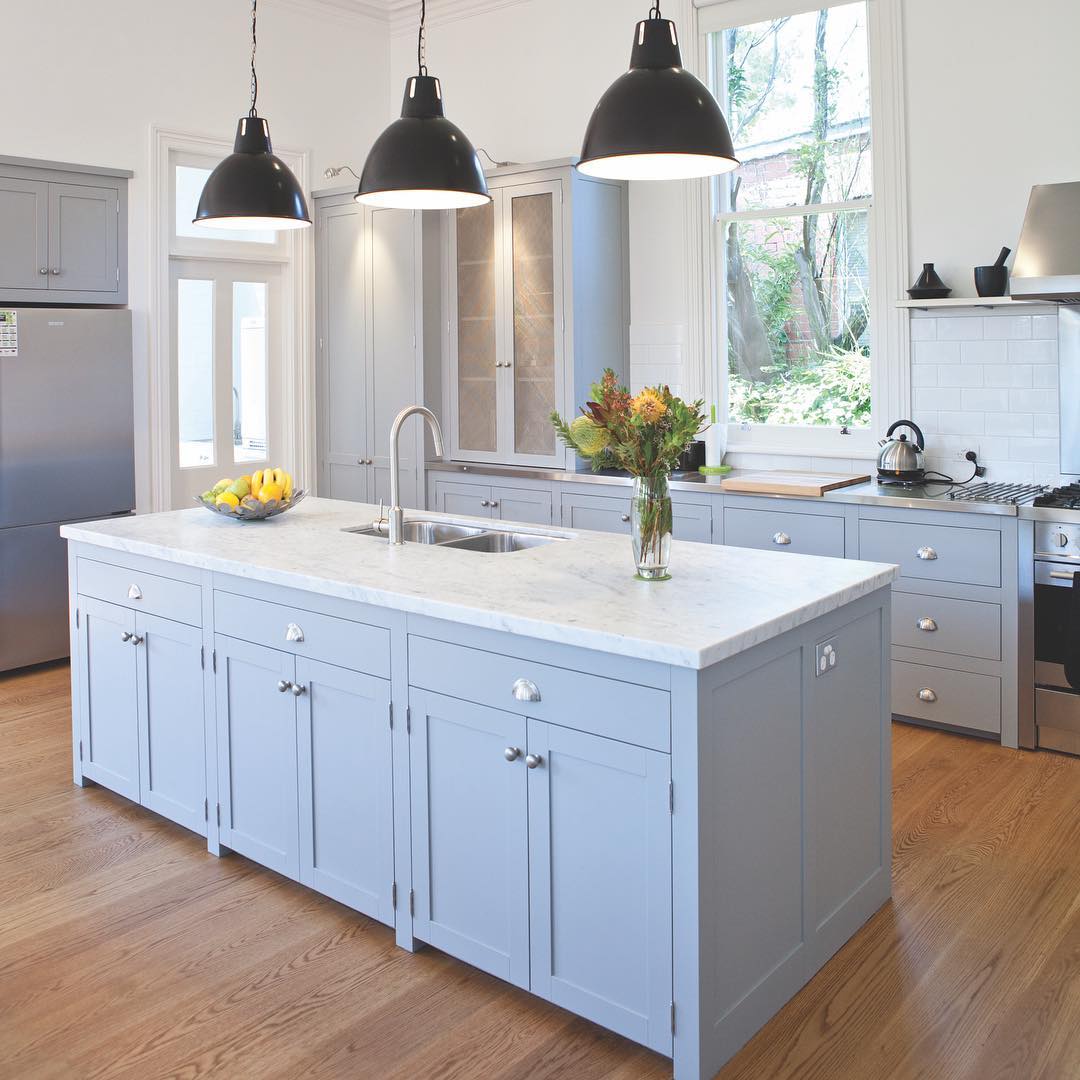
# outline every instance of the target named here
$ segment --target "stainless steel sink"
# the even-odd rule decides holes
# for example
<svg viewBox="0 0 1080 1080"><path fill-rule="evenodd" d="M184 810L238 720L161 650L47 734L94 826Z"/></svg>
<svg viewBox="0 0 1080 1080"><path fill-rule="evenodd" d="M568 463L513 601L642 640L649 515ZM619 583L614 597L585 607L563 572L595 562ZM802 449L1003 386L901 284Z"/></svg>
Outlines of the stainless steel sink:
<svg viewBox="0 0 1080 1080"><path fill-rule="evenodd" d="M464 525L446 521L413 519L403 522L404 542L487 553L503 553L525 550L568 539L565 535L515 531ZM347 528L343 531L358 535L387 538L388 534L387 522L383 521L360 527Z"/></svg>

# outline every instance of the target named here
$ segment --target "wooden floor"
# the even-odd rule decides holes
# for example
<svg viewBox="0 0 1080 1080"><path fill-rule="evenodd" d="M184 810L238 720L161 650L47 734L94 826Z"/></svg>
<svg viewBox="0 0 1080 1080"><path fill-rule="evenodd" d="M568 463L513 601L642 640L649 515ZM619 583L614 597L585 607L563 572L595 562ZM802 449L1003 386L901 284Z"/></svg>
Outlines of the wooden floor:
<svg viewBox="0 0 1080 1080"><path fill-rule="evenodd" d="M392 931L235 856L217 860L206 853L203 841L100 788L71 786L67 670L58 666L0 678L0 1078L164 1077L293 1078L657 1078L670 1076L670 1062L430 949L413 955L394 948ZM908 1078L989 1080L1080 1077L1080 759L1008 751L986 743L899 725L894 728L894 898L720 1074L723 1080Z"/></svg>

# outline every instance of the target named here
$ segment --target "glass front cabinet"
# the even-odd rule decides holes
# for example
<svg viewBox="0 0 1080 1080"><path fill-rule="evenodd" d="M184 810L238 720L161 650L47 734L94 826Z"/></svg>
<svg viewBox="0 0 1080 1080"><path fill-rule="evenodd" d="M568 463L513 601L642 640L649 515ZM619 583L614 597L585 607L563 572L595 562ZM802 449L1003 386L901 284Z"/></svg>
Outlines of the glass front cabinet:
<svg viewBox="0 0 1080 1080"><path fill-rule="evenodd" d="M452 457L459 460L564 468L568 463L548 418L554 409L572 416L604 368L613 367L628 382L627 190L625 184L582 177L567 163L548 168L512 166L494 170L488 180L493 202L447 215L445 226L446 271L443 301L447 310L443 415L448 418Z"/></svg>

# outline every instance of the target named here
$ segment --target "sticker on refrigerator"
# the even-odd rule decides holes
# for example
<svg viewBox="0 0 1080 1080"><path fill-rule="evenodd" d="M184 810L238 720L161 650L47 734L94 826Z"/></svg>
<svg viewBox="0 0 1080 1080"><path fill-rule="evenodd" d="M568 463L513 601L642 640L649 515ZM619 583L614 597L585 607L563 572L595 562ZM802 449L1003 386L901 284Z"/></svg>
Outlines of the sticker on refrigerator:
<svg viewBox="0 0 1080 1080"><path fill-rule="evenodd" d="M0 310L0 356L18 356L17 312L13 310Z"/></svg>

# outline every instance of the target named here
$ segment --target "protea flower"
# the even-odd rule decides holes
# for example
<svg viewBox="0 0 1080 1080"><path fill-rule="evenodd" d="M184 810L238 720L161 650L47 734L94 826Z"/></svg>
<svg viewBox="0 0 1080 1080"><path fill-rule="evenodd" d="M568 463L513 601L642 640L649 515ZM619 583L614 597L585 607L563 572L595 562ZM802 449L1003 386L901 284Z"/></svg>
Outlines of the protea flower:
<svg viewBox="0 0 1080 1080"><path fill-rule="evenodd" d="M659 393L654 388L645 388L632 401L632 409L634 413L647 423L656 423L667 411L667 407Z"/></svg>
<svg viewBox="0 0 1080 1080"><path fill-rule="evenodd" d="M585 457L593 457L599 454L608 447L610 440L610 433L594 421L590 416L579 416L570 423L570 431L574 444Z"/></svg>

